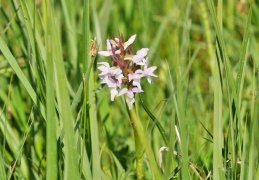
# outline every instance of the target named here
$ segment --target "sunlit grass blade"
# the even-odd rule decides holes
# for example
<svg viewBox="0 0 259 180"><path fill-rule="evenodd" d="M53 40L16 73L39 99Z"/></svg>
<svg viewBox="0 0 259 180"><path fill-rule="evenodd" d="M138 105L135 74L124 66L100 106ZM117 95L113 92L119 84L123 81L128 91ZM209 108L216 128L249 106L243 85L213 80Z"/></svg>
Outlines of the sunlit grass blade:
<svg viewBox="0 0 259 180"><path fill-rule="evenodd" d="M88 96L89 76L91 67L92 67L90 55L90 29L89 16L90 12L89 4L89 0L84 1L83 18L83 26L82 30L83 34L82 47L83 47L82 51L83 55L82 56L83 72L86 72L87 76L83 74L83 82L81 83L76 95L75 98L81 97L81 93L78 93L83 84L84 89L83 100L82 115L81 122L83 129L83 136L81 142L81 161L82 163L81 170L84 175L86 179L92 179L93 177L93 171L91 171L91 168L87 152L88 149L91 149L91 145L90 143L86 143L86 139L88 139L88 142L92 142L89 140L90 138L90 123L88 115L89 115ZM73 107L72 110L73 112Z"/></svg>
<svg viewBox="0 0 259 180"><path fill-rule="evenodd" d="M60 40L58 34L54 17L55 17L52 11L52 7L48 1L47 6L48 12L50 12L49 20L51 24L52 40L52 51L54 51L54 56L55 62L54 69L57 82L56 83L56 89L58 104L60 112L60 117L63 121L64 135L64 149L65 159L64 164L65 168L64 173L64 179L79 179L78 159L77 148L76 143L75 145L74 125L72 113L70 106L68 90L67 89L67 83L64 62L62 57Z"/></svg>
<svg viewBox="0 0 259 180"><path fill-rule="evenodd" d="M218 20L213 2L214 1L208 0L207 1L208 7L212 17L212 21L215 29L218 43L218 47L220 52L222 56L223 65L225 68L226 78L228 83L230 96L230 100L233 99L234 99L234 103L236 108L236 114L239 121L240 119L240 112L238 99L237 94L235 87L235 82L233 76L233 72L230 66L230 63L226 48L220 26Z"/></svg>
<svg viewBox="0 0 259 180"><path fill-rule="evenodd" d="M95 59L90 57L90 31L89 24L90 26L89 19L89 0L84 2L84 6L83 27L83 58L83 70L86 71L86 77L84 77L86 84L86 89L88 94L89 110L89 115L90 133L90 137L92 144L91 142L92 150L92 171L93 179L101 179L102 172L100 162L99 138L98 122L97 117L96 96L94 91L95 89L94 77L93 66L93 60Z"/></svg>
<svg viewBox="0 0 259 180"><path fill-rule="evenodd" d="M254 179L256 172L255 174L256 169L254 168L256 165L256 159L258 159L258 154L257 150L256 145L259 141L258 138L258 118L259 102L258 102L255 97L251 98L250 106L251 120L249 126L248 136L249 136L249 143L248 157L249 155L248 162L248 175L247 179ZM252 85L253 89L258 89L258 76L256 71L257 71L255 66L253 66L253 78Z"/></svg>
<svg viewBox="0 0 259 180"><path fill-rule="evenodd" d="M21 3L20 4L23 14L23 18L21 19L20 20L25 24L26 30L28 36L28 40L29 38L31 49L32 47L33 59L35 60L37 56L36 53L35 40L34 31L32 27L33 21L32 17L29 10L28 9L27 2L23 0L20 0Z"/></svg>
<svg viewBox="0 0 259 180"><path fill-rule="evenodd" d="M239 60L239 65L237 77L235 85L237 93L238 98L236 99L239 101L239 105L238 110L241 106L241 100L244 80L245 76L245 72L246 62L248 51L249 42L250 34L250 27L251 23L252 13L253 6L250 6L250 9L248 15L246 24L245 29L242 45L241 52ZM235 148L237 145L239 143L234 141L236 134L238 134L240 138L241 137L241 133L235 130L238 127L234 128L236 127L231 123L230 122L231 128L230 126L231 134L232 142L231 140L232 146L231 145L232 150L232 164L234 176L236 179L237 175L237 166L238 166L237 162L238 160L236 156L237 156L237 154ZM240 119L238 123L240 127L242 126L242 122ZM247 138L246 140L246 131L244 141L246 142ZM241 113L240 116L241 118Z"/></svg>
<svg viewBox="0 0 259 180"><path fill-rule="evenodd" d="M250 30L251 21L253 9L253 5L251 5L249 11L245 28L245 30L242 45L242 49L239 60L239 65L237 77L236 86L237 94L239 98L238 97L239 102L241 102L242 86L241 87L243 80L244 82L244 71L246 66L246 62L248 47L249 44Z"/></svg>
<svg viewBox="0 0 259 180"><path fill-rule="evenodd" d="M54 89L54 67L53 69L54 64L52 40L53 39L52 30L52 25L51 21L47 21L47 32L46 37L47 51L46 70L47 75L46 84L46 103L47 109L46 107L47 137L47 162L46 179L53 179L53 180L57 179L57 175L58 171L57 166L57 148L56 127L56 116ZM52 18L50 17L51 13L49 8L48 8L47 9L47 19L48 19ZM49 5L46 6L49 7L51 6ZM46 2L49 3L49 1Z"/></svg>
<svg viewBox="0 0 259 180"><path fill-rule="evenodd" d="M185 116L185 109L186 109L184 101L184 84L182 80L183 70L183 65L181 62L180 51L179 44L179 40L176 38L174 42L175 46L174 45L175 53L175 58L177 70L176 72L177 80L176 97L176 101L174 101L174 105L176 110L177 120L180 131L179 139L179 145L181 150L182 160L181 162L182 164L181 172L180 177L183 179L187 179L189 178L189 174L188 153L189 140L188 135L188 120ZM181 29L177 29L176 34L178 34L180 30ZM173 86L172 89L174 89Z"/></svg>
<svg viewBox="0 0 259 180"><path fill-rule="evenodd" d="M107 29L109 24L110 12L112 8L112 0L107 0L103 2L102 6L98 15L99 16L99 20L98 19L96 14L97 14L95 6L93 9L92 7L92 9L94 17L95 27L96 32L99 31L101 31L101 36L99 37L98 35L98 38L103 38L106 36ZM93 4L95 1L91 0ZM100 27L101 24L101 29ZM100 20L100 22L98 21ZM96 34L98 34L97 32ZM100 40L102 39L98 39Z"/></svg>
<svg viewBox="0 0 259 180"><path fill-rule="evenodd" d="M77 3L75 2L74 2L67 0L61 0L61 3L64 16L65 20L66 29L65 33L66 33L67 44L66 49L68 53L67 54L68 58L72 65L73 70L72 71L73 76L75 76L78 78L82 76L80 76L78 77L80 71L77 58L77 40L75 24L75 19L76 13L74 5ZM74 83L77 81L73 82Z"/></svg>
<svg viewBox="0 0 259 180"><path fill-rule="evenodd" d="M91 69L90 73L88 89L89 95L89 111L90 129L91 134L92 150L92 163L93 179L101 179L101 175L102 173L100 163L100 159L99 140L99 135L97 115L96 103L96 99L94 89L95 89L94 85L93 70Z"/></svg>
<svg viewBox="0 0 259 180"><path fill-rule="evenodd" d="M25 143L27 139L33 123L34 121L33 115L32 117L30 113L29 119L30 118L33 118L27 121L27 127L26 131L23 135L21 139L21 142L19 142L19 146L17 146L18 151L14 152L15 156L13 162L13 168L10 169L10 174L8 174L8 180L9 180L14 176L13 174L15 173L15 169L19 161L19 164L21 164L20 174L26 178L30 177L29 176L27 162L26 163L27 159L26 160L25 155L23 153L23 149L25 145ZM31 112L32 114L32 111Z"/></svg>
<svg viewBox="0 0 259 180"><path fill-rule="evenodd" d="M242 158L241 167L240 178L241 180L245 180L247 179L248 169L247 162L249 161L247 160L249 157L248 158L249 154L248 152L249 148L249 129L248 127L244 127L243 138L243 147ZM246 120L247 122L247 119Z"/></svg>
<svg viewBox="0 0 259 180"><path fill-rule="evenodd" d="M90 15L89 0L86 0L84 3L83 20L83 30L82 28L83 35L83 39L82 43L83 51L82 50L83 56L82 60L83 68L83 72L87 72L86 71L92 68L90 63L91 59L89 53L90 55L90 21L89 17Z"/></svg>
<svg viewBox="0 0 259 180"><path fill-rule="evenodd" d="M0 125L1 133L2 131L5 137L5 140L8 145L13 153L17 153L19 150L19 145L20 139L16 136L15 135L9 122L7 121L5 115L4 117L4 113L2 109L0 109L0 116L1 122L0 120Z"/></svg>
<svg viewBox="0 0 259 180"><path fill-rule="evenodd" d="M221 70L220 63L222 57L219 55L217 55L217 61L215 61L214 69L214 111L213 130L213 178L215 179L219 179L223 178L223 174L222 171L223 167L222 154L222 132L223 134L222 125L222 97L223 99L222 92L222 87L220 77Z"/></svg>
<svg viewBox="0 0 259 180"><path fill-rule="evenodd" d="M234 116L235 115L236 115L238 121L241 121L240 116L241 118L240 109L240 97L239 92L240 94L241 89L240 85L243 78L243 72L246 52L248 40L249 30L248 30L251 19L251 10L250 10L244 36L242 47L242 52L241 52L239 68L237 81L235 87L235 82L233 76L233 72L231 69L230 64L222 34L221 32L219 23L216 17L215 9L212 1L208 0L207 3L212 16L212 20L215 28L216 29L217 39L219 51L221 53L217 54L220 55L222 60L223 60L223 64L225 68L229 98L229 108L231 117L230 122L230 127L232 139L232 146L231 144L232 152L232 161L231 161L233 168L233 172L235 172L236 163L236 159L235 152L236 154L235 145L235 141L236 141L234 137L235 136L234 129L234 124L232 123ZM235 114L232 114L233 113L231 108L232 104L232 99L233 97L235 108Z"/></svg>
<svg viewBox="0 0 259 180"><path fill-rule="evenodd" d="M89 116L88 118L89 112L88 113L89 108L87 98L87 89L85 79L85 77L83 77L83 83L84 87L83 96L83 102L82 109L80 110L82 113L80 120L79 118L80 127L83 127L81 131L80 128L77 131L76 135L79 136L79 140L81 147L80 146L81 150L80 163L81 161L80 168L80 177L83 172L87 179L92 179L92 173L89 160L87 153L91 154L90 148L91 149L90 133L90 129ZM81 133L82 135L82 140L81 137Z"/></svg>
<svg viewBox="0 0 259 180"><path fill-rule="evenodd" d="M222 139L223 139L222 135L223 131L222 124L222 108L223 104L222 101L223 97L222 92L223 91L222 84L222 77L221 62L226 60L223 58L225 58L222 54L221 42L217 41L216 42L216 51L217 59L214 63L214 95L214 110L213 131L213 178L216 179L221 179L224 177L222 172L223 168L222 148ZM219 35L222 31L222 2L223 1L219 0L217 5L218 5L217 18L215 13L213 17L214 19L215 17L216 24L214 21L214 26L217 25L217 32ZM218 41L218 36L217 39Z"/></svg>
<svg viewBox="0 0 259 180"><path fill-rule="evenodd" d="M0 38L0 49L3 54L13 69L15 73L16 73L18 78L19 78L21 82L24 86L28 93L34 103L38 107L40 112L44 119L45 119L45 109L44 107L38 98L36 93L32 87L28 80L22 71L14 57L10 51L6 44L2 38L1 36Z"/></svg>
<svg viewBox="0 0 259 180"><path fill-rule="evenodd" d="M83 57L82 61L84 73L84 78L86 82L88 82L90 74L90 71L93 65L95 58L91 58L89 52L90 54L90 28L89 15L90 11L89 6L89 0L86 0L84 4L83 26L83 49L82 53L83 53L82 57ZM81 82L78 89L77 90L74 98L72 102L71 107L72 111L74 111L80 101L83 90L83 82ZM87 87L90 84L86 84Z"/></svg>
<svg viewBox="0 0 259 180"><path fill-rule="evenodd" d="M3 158L4 156L3 155L3 151L1 150L0 153L0 177L4 179L8 179L7 178L5 170L5 162ZM2 145L1 143L0 148L2 149Z"/></svg>
<svg viewBox="0 0 259 180"><path fill-rule="evenodd" d="M213 44L212 35L213 33L210 27L210 22L208 16L208 14L206 6L206 2L202 0L200 0L198 1L201 11L202 22L205 30L206 41L208 45L208 49L209 61L212 74L214 73L214 61L216 61L215 57L215 53Z"/></svg>
<svg viewBox="0 0 259 180"><path fill-rule="evenodd" d="M168 146L168 139L167 139L165 131L160 123L156 118L149 110L146 106L141 98L141 96L138 97L140 97L140 101L142 105L142 106L146 112L153 121L157 127L160 132L161 136L162 136L166 146Z"/></svg>
<svg viewBox="0 0 259 180"><path fill-rule="evenodd" d="M95 30L93 34L95 34L96 38L97 36L97 40L98 46L99 46L102 41L102 34L99 20L96 7L95 2L94 0L89 0L91 3L91 13L94 24L94 28L95 26L94 30ZM108 1L109 0L105 1L108 2ZM108 9L110 8L108 7L107 7Z"/></svg>
<svg viewBox="0 0 259 180"><path fill-rule="evenodd" d="M168 61L166 61L167 69L167 74L169 81L170 95L166 102L165 108L167 106L169 106L173 108L174 105L175 109L175 110L171 112L169 120L170 122L170 128L168 136L168 143L169 153L166 154L164 173L164 177L165 179L169 179L172 178L171 175L174 176L180 171L181 167L177 168L177 162L172 160L174 157L175 156L173 152L175 148L176 137L175 134L175 127L176 127L175 123L175 119L173 119L177 116L174 114L179 114L177 103L175 88L170 70L171 67L169 66ZM173 172L176 174L172 173L172 167L175 170L175 166L177 170Z"/></svg>
<svg viewBox="0 0 259 180"><path fill-rule="evenodd" d="M20 24L21 25L25 24L25 28L24 26L21 26L21 27L23 34L24 38L25 37L29 36L29 40L32 45L33 51L33 56L39 65L41 65L41 64L37 55L36 52L38 53L44 62L46 59L46 54L45 50L44 43L37 28L34 26L36 22L35 23L35 16L34 17L32 22L32 16L27 3L30 3L23 0L24 1L20 1L21 3L22 11L18 11L17 13L19 18ZM17 0L14 0L13 3L15 9L20 9L20 5L18 4ZM35 12L34 11L34 16L35 14Z"/></svg>
<svg viewBox="0 0 259 180"><path fill-rule="evenodd" d="M110 151L109 152L111 155L116 165L117 169L117 175L118 179L125 179L126 178L125 175L125 171L121 164L120 163L120 162L114 154Z"/></svg>

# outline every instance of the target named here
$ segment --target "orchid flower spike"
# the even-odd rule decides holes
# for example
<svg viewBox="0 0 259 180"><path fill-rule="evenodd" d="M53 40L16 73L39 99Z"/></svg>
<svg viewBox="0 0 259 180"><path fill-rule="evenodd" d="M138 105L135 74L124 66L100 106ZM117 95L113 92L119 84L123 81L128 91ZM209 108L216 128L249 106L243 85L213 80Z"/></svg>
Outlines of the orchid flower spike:
<svg viewBox="0 0 259 180"><path fill-rule="evenodd" d="M98 69L102 72L98 75L101 80L102 78L102 84L106 84L109 89L110 87L111 99L112 102L116 96L120 96L126 93L126 102L130 110L132 108L135 101L134 97L136 93L144 92L141 86L141 78L146 77L148 82L151 83L151 77L159 77L153 73L158 67L154 66L148 67L148 58L146 57L149 50L149 48L143 48L139 50L134 55L132 52L132 45L136 38L136 34L133 35L125 42L122 34L119 34L119 38L107 39L106 43L107 45L106 51L99 51L98 54L105 57L110 57L112 63L110 64L106 62L102 62L96 63L99 65Z"/></svg>

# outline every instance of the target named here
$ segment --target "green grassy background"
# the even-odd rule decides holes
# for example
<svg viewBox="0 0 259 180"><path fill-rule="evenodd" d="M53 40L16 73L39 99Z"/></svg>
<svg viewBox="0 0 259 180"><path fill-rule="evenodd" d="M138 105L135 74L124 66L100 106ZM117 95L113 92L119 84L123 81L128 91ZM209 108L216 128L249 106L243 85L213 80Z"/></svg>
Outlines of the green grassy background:
<svg viewBox="0 0 259 180"><path fill-rule="evenodd" d="M1 0L0 5L0 140L0 179L135 179L135 146L132 128L123 97L116 97L114 103L110 101L109 88L100 85L96 63L111 60L99 56L91 57L89 53L91 43L95 38L99 50L106 50L106 40L122 33L127 40L132 34L138 34L133 46L133 53L144 47L150 48L148 55L150 65L158 67L154 74L159 75L150 86L145 80L141 82L145 92L136 96L136 113L143 127L140 133L141 140L146 148L144 167L145 179L259 179L258 162L258 113L259 108L257 94L258 89L259 39L259 3L251 1L193 0L172 1L126 0L128 1L96 0L75 1L71 0L52 1L32 0ZM163 151L162 167L159 167L159 148L167 146L169 151Z"/></svg>

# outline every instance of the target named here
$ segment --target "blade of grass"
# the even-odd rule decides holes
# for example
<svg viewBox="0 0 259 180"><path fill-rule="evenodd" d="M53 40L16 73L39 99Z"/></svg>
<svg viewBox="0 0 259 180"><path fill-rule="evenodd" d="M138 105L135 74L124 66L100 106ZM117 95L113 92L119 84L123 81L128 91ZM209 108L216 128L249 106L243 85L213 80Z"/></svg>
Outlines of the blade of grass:
<svg viewBox="0 0 259 180"><path fill-rule="evenodd" d="M95 20L94 21L96 32L97 30L99 31L100 29L101 33L100 32L101 36L100 37L96 36L99 38L104 38L106 36L107 30L109 23L110 14L112 7L112 0L107 0L103 2L102 6L98 15L99 15L99 18L100 22L98 22L97 17L95 14L94 16L96 9L94 4L94 8L92 8L93 14ZM102 28L99 27L100 23L102 26ZM95 3L95 1L91 1L94 3ZM98 34L97 32L96 34Z"/></svg>
<svg viewBox="0 0 259 180"><path fill-rule="evenodd" d="M176 109L178 110L177 115L177 122L179 123L180 131L180 144L182 159L182 165L180 177L182 179L189 179L189 173L188 166L189 168L188 159L188 146L189 142L188 137L188 131L187 133L188 128L188 124L187 120L185 116L185 109L186 109L184 100L184 96L183 92L184 92L183 86L184 86L182 79L183 71L183 65L181 61L180 54L179 42L178 38L176 38L174 43L176 64L177 70L176 74L177 78L177 86L176 90L177 94L177 100L175 106ZM176 34L179 34L180 29L176 29Z"/></svg>
<svg viewBox="0 0 259 180"><path fill-rule="evenodd" d="M73 1L63 0L61 0L61 3L63 12L65 19L66 31L67 47L66 47L68 52L67 54L70 61L72 65L73 69L73 73L75 73L78 71L77 53L76 36L73 34L76 28L75 27L74 19L75 14L73 14L77 11L71 11L69 10L73 9L74 4L72 6L71 2ZM73 2L75 3L77 2ZM72 74L74 75L76 74Z"/></svg>
<svg viewBox="0 0 259 180"><path fill-rule="evenodd" d="M78 159L77 148L75 143L74 126L72 112L70 107L68 90L67 89L67 83L65 69L61 51L61 45L56 26L54 18L55 17L51 8L50 2L47 3L48 12L50 12L49 20L51 24L52 39L52 43L54 55L55 63L54 67L56 79L57 80L56 85L56 90L59 108L60 110L60 116L63 121L64 135L64 144L65 160L64 164L65 168L64 173L64 179L79 179Z"/></svg>
<svg viewBox="0 0 259 180"><path fill-rule="evenodd" d="M239 102L241 102L241 98L243 86L242 88L241 84L242 86L242 81L244 81L244 70L246 66L246 59L247 51L249 43L250 31L250 27L252 15L253 9L253 5L251 5L249 11L245 28L244 36L242 44L241 52L239 60L239 65L237 78L236 85L237 94L239 98L238 97Z"/></svg>
<svg viewBox="0 0 259 180"><path fill-rule="evenodd" d="M20 139L17 137L12 129L12 127L9 122L4 115L4 113L2 109L0 109L0 120L1 118L0 124L0 128L4 135L6 143L7 143L11 150L16 156L18 154L16 154L19 150L19 145Z"/></svg>
<svg viewBox="0 0 259 180"><path fill-rule="evenodd" d="M89 84L86 84L89 82L89 78L90 70L92 67L93 60L91 59L89 54L90 52L90 28L89 17L90 11L89 4L89 0L85 0L87 1L84 1L83 18L83 28L82 26L83 37L82 44L83 42L82 48L83 46L82 54L83 52L82 56L83 72L86 72L86 75L83 74L83 81L80 85L77 92L73 102L72 105L72 111L74 110L73 106L75 101L80 99L82 90L84 90L83 107L82 123L84 128L83 129L83 137L81 141L82 142L81 153L81 159L82 163L81 165L81 169L84 174L86 179L92 179L92 174L88 156L87 153L87 149L89 149L92 147L87 147L88 145L91 146L91 140L89 144L86 144L86 138L90 139L91 135L90 134L90 124L88 114L88 104L87 100L88 96L89 96L87 92ZM88 134L85 133L87 132Z"/></svg>
<svg viewBox="0 0 259 180"><path fill-rule="evenodd" d="M220 77L220 57L218 54L217 59L217 61L215 61L214 69L214 110L213 129L213 178L216 179L220 179L223 177L222 174L223 165L222 156L222 129L222 89Z"/></svg>
<svg viewBox="0 0 259 180"><path fill-rule="evenodd" d="M101 179L101 173L102 175L100 163L99 143L98 122L97 119L96 104L94 88L94 80L93 69L91 69L90 73L88 90L89 94L89 104L90 110L89 108L90 126L91 135L92 149L92 159L93 163L92 167L93 175L93 179Z"/></svg>
<svg viewBox="0 0 259 180"><path fill-rule="evenodd" d="M34 33L32 28L33 20L30 13L29 12L28 7L25 1L24 0L20 0L20 6L22 10L23 14L23 18L19 20L22 20L22 23L24 23L27 31L26 30L29 39L31 48L32 48L32 52L33 58L36 58L37 57L36 53L35 42L35 38ZM23 19L26 18L26 20Z"/></svg>
<svg viewBox="0 0 259 180"><path fill-rule="evenodd" d="M37 96L36 92L34 90L26 77L22 71L14 57L10 51L6 44L2 38L1 36L0 38L0 49L3 54L15 72L17 76L20 80L21 82L24 86L32 100L37 107L38 107L41 114L44 119L45 119L45 109L44 107Z"/></svg>
<svg viewBox="0 0 259 180"><path fill-rule="evenodd" d="M225 44L223 40L223 37L216 14L215 9L213 2L214 1L208 0L207 0L207 4L212 17L213 24L216 31L216 34L218 42L218 47L222 55L223 64L225 69L228 85L230 89L231 97L231 99L234 99L234 101L236 109L236 114L238 119L240 120L240 112L238 99L237 94L234 83L233 72L230 66L230 63Z"/></svg>
<svg viewBox="0 0 259 180"><path fill-rule="evenodd" d="M92 171L93 179L101 179L102 169L101 171L100 159L99 140L99 136L98 125L97 116L96 99L94 89L95 91L94 75L92 66L93 58L90 57L90 44L89 46L90 40L90 30L89 25L90 27L89 18L89 0L84 2L84 6L83 27L83 62L84 60L83 65L83 70L87 72L85 80L90 83L86 84L86 88L88 89L89 113L91 139L92 151Z"/></svg>
<svg viewBox="0 0 259 180"><path fill-rule="evenodd" d="M214 75L214 110L213 131L213 178L216 179L222 179L223 177L222 168L223 170L222 151L222 139L223 139L222 135L223 131L222 126L222 101L223 97L222 95L222 91L221 66L220 68L221 62L221 61L225 58L221 56L220 51L220 43L219 45L217 40L216 45L217 61L215 61L215 63L214 68L215 66ZM220 33L222 30L222 1L218 0L218 9L217 13L218 21L218 32Z"/></svg>
<svg viewBox="0 0 259 180"><path fill-rule="evenodd" d="M18 14L18 18L20 22L20 27L23 31L22 32L24 37L25 37L29 36L27 34L29 34L30 38L29 37L30 43L34 43L34 41L35 39L36 41L36 51L37 49L39 53L44 62L45 62L46 58L46 55L45 48L43 44L43 42L39 34L37 29L34 26L34 29L32 29L32 22L35 22L35 17L31 23L29 23L25 20L27 22L24 22L24 17L30 17L27 19L31 19L30 11L28 9L26 5L26 2L22 1L21 5L23 8L21 12L19 9L20 9L20 5L18 4L17 0L13 0L13 5L15 9L19 10L17 13ZM24 15L21 13L24 12ZM28 52L24 52L25 54ZM22 25L25 24L25 26ZM35 59L38 60L38 58ZM34 38L34 40L32 39ZM34 45L33 47L35 47ZM28 30L28 33L27 32Z"/></svg>
<svg viewBox="0 0 259 180"><path fill-rule="evenodd" d="M247 173L249 172L248 167L246 164L249 153L248 154L249 146L249 138L248 127L246 126L244 127L243 138L243 147L242 158L241 167L240 180L246 180L247 178ZM246 120L247 122L247 119Z"/></svg>
<svg viewBox="0 0 259 180"><path fill-rule="evenodd" d="M91 148L91 141L86 141L86 139L90 139L90 128L88 115L87 96L87 92L85 79L83 79L84 87L84 93L82 110L82 116L80 121L81 125L79 126L83 127L83 131L82 133L83 135L82 140L80 137L81 145L81 158L80 173L84 173L86 179L92 179L91 167L90 166L89 159L87 154L87 150ZM79 136L80 133L81 135L80 131L76 131L76 136ZM89 142L87 145L86 142ZM86 133L87 131L87 135Z"/></svg>
<svg viewBox="0 0 259 180"><path fill-rule="evenodd" d="M165 130L163 128L160 123L153 114L152 114L144 103L141 97L142 96L138 96L140 97L140 101L142 106L148 115L153 121L157 127L167 147L168 145L168 140L166 136Z"/></svg>
<svg viewBox="0 0 259 180"><path fill-rule="evenodd" d="M83 66L83 72L86 72L87 68L91 68L90 63L91 59L89 55L90 51L90 28L89 17L90 11L89 4L89 0L87 0L84 2L83 19L83 42L83 52L82 50L83 56L82 62Z"/></svg>
<svg viewBox="0 0 259 180"><path fill-rule="evenodd" d="M54 67L53 69L54 63L53 64L54 59L52 54L53 52L52 41L53 37L52 32L52 27L51 29L52 24L51 21L47 21L47 33L46 37L47 51L46 71L47 75L46 84L46 102L47 110L46 108L47 126L47 160L46 179L53 179L53 180L57 179L57 151L56 132L55 104L54 89ZM51 13L49 8L48 8L47 9L47 19L51 19L50 18ZM49 5L46 6L49 7L51 6ZM49 1L46 2L49 3Z"/></svg>
<svg viewBox="0 0 259 180"><path fill-rule="evenodd" d="M22 171L20 172L26 179L30 178L27 176L29 176L27 163L26 161L27 159L23 153L23 147L24 147L29 134L31 131L32 126L34 122L34 117L32 115L32 108L30 113L29 118L27 121L27 129L24 133L22 138L21 139L21 145L20 143L17 147L19 150L15 152L15 159L13 164L13 168L11 170L9 175L8 180L10 180L15 172L15 166L17 165L18 161L21 165L20 170Z"/></svg>
<svg viewBox="0 0 259 180"><path fill-rule="evenodd" d="M83 61L83 68L85 71L84 78L86 82L88 82L90 74L90 71L93 65L95 58L90 58L89 52L90 50L90 44L89 46L90 40L90 32L89 11L89 0L87 0L86 2L85 0L84 6L83 25ZM71 106L72 112L76 109L76 107L81 100L81 96L83 91L83 82L81 82L72 102ZM85 69L86 67L86 71Z"/></svg>
<svg viewBox="0 0 259 180"><path fill-rule="evenodd" d="M92 14L95 30L95 34L97 38L97 40L98 46L102 41L102 35L103 35L101 31L100 23L98 18L97 11L96 7L95 2L94 0L90 0L91 4L91 16ZM105 2L109 2L107 1L109 0L105 1ZM108 9L110 8L108 7L107 7Z"/></svg>
<svg viewBox="0 0 259 180"><path fill-rule="evenodd" d="M5 166L5 162L3 158L4 156L3 155L3 151L1 149L0 153L0 177L4 179L7 179L6 173L4 168ZM0 144L0 148L2 149L2 147Z"/></svg>
<svg viewBox="0 0 259 180"><path fill-rule="evenodd" d="M253 96L251 99L251 110L250 108L251 114L251 119L249 127L249 143L248 154L249 158L248 165L248 175L247 179L251 180L255 178L255 173L256 159L258 159L258 152L256 153L257 150L255 141L259 142L258 141L258 134L257 136L258 132L256 134L256 130L258 130L258 114L259 104L257 100L256 102ZM256 79L256 68L257 67L253 66L253 76L252 85L252 89L258 88L257 82L258 84L258 76Z"/></svg>
<svg viewBox="0 0 259 180"><path fill-rule="evenodd" d="M239 65L236 83L236 89L238 98L237 99L239 103L238 103L240 107L237 108L239 108L241 107L241 103L242 91L243 87L244 75L245 75L244 70L246 66L246 56L248 48L249 42L250 32L250 28L252 13L253 6L250 6L250 9L248 15L246 24L245 29L242 45L241 52L239 60ZM232 139L231 143L232 153L232 162L231 160L232 166L232 172L234 173L234 177L236 180L237 174L237 167L236 149L235 147L237 146L238 142L235 142L235 136L238 136L235 134L242 134L234 130L237 129L237 127L234 129L234 126L231 120L230 123L231 137ZM241 123L242 123L241 119L239 122L239 126L242 127Z"/></svg>

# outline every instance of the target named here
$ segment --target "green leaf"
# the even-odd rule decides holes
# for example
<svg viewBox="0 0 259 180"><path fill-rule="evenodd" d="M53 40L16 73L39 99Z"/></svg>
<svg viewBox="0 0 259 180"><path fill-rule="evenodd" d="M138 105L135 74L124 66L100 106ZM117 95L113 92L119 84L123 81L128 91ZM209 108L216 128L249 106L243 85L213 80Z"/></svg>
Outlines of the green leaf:
<svg viewBox="0 0 259 180"><path fill-rule="evenodd" d="M53 69L54 64L53 51L52 52L53 46L53 39L54 41L52 30L52 25L51 21L47 21L47 32L46 37L47 53L46 58L47 56L46 67L46 102L47 110L46 114L47 120L47 171L46 179L53 179L53 180L57 179L57 171L58 173L57 164L57 149L56 128L56 117L55 98L54 93L55 95L54 86L54 67ZM50 5L47 5L47 18L51 20L51 12ZM46 2L49 3L49 1Z"/></svg>
<svg viewBox="0 0 259 180"><path fill-rule="evenodd" d="M144 103L141 97L142 96L138 96L140 97L140 101L142 106L146 112L153 121L157 127L160 133L161 134L166 145L167 147L168 145L168 139L167 139L165 131L160 123L156 118L149 110Z"/></svg>
<svg viewBox="0 0 259 180"><path fill-rule="evenodd" d="M8 62L11 66L19 79L24 86L29 95L36 106L38 107L41 114L44 119L46 119L45 116L45 109L41 102L40 101L36 93L32 87L28 80L22 71L14 57L7 46L2 37L0 37L0 49L3 55L4 55Z"/></svg>
<svg viewBox="0 0 259 180"><path fill-rule="evenodd" d="M64 179L80 179L79 177L78 160L77 147L75 143L74 124L74 120L72 114L71 107L70 109L69 95L67 85L67 80L64 63L62 56L61 49L61 45L57 30L53 12L52 13L52 8L49 1L47 4L47 9L49 9L49 19L51 27L52 37L51 36L52 42L52 54L55 61L54 66L56 85L56 90L59 110L60 114L59 113L60 117L63 121L64 139L65 164L64 162L65 169L64 172Z"/></svg>

